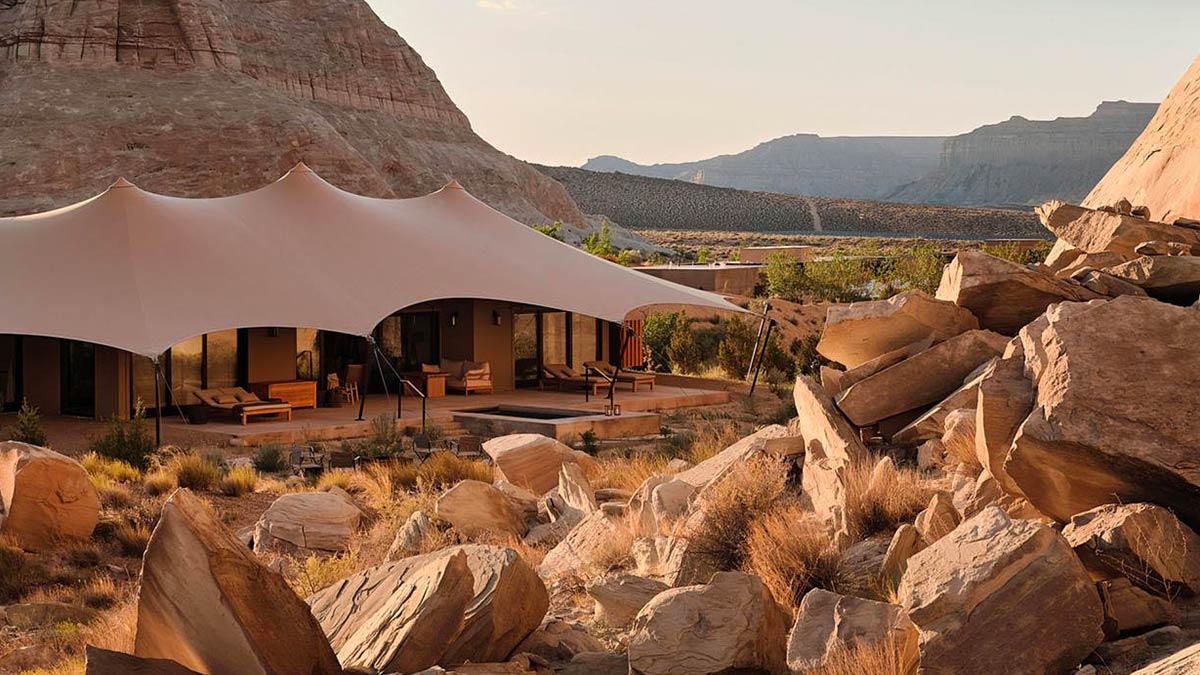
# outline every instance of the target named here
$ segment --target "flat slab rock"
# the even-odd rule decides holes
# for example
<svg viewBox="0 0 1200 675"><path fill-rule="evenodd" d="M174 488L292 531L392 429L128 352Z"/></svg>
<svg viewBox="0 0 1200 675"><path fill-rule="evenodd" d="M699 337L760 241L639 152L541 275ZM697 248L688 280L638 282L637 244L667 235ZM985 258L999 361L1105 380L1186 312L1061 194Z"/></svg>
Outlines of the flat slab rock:
<svg viewBox="0 0 1200 675"><path fill-rule="evenodd" d="M979 327L977 319L968 311L949 302L935 299L919 291L907 291L886 300L861 302L831 306L826 317L825 327L817 347L818 352L827 358L852 369L883 355L925 339L939 341Z"/></svg>
<svg viewBox="0 0 1200 675"><path fill-rule="evenodd" d="M107 650L88 645L85 649L85 675L200 675L195 671L184 667L173 661L161 659L146 659L127 654Z"/></svg>

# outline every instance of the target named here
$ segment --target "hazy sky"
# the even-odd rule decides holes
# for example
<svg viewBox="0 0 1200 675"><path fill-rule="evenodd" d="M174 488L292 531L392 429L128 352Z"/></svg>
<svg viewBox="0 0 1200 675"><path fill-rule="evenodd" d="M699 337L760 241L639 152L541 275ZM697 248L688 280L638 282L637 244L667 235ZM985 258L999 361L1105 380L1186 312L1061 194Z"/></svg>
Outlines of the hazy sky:
<svg viewBox="0 0 1200 675"><path fill-rule="evenodd" d="M683 161L743 150L765 140L802 131L830 135L951 135L1018 114L1035 119L1089 114L1101 100L1159 101L1200 51L1200 2L1188 0L818 0L368 0L375 10L421 54L482 136L504 151L533 162L576 165L597 154L616 154L642 163Z"/></svg>

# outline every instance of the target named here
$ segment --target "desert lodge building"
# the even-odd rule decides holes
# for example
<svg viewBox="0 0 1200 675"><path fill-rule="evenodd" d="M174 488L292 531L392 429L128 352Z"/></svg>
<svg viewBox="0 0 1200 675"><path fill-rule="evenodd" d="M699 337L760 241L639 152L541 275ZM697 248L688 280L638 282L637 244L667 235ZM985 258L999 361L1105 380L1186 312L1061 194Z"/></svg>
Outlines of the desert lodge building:
<svg viewBox="0 0 1200 675"><path fill-rule="evenodd" d="M634 272L541 234L488 207L454 183L430 195L411 199L376 199L344 192L301 164L273 184L243 195L207 199L188 199L152 194L121 179L93 199L45 213L0 219L0 406L12 410L25 398L44 413L93 417L128 416L136 401L154 401L156 359L175 403L196 404L196 390L294 380L324 382L327 375L359 363L375 370L374 347L402 372L451 361L488 363L492 388L500 392L537 384L544 363L614 362L621 350L623 320L636 309L657 304L686 304L741 311L720 297Z"/></svg>

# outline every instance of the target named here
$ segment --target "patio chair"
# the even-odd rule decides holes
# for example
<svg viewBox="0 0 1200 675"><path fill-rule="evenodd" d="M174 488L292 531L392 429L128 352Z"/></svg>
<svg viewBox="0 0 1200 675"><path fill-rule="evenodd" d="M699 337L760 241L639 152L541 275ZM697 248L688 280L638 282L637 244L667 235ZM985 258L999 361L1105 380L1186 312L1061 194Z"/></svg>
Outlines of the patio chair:
<svg viewBox="0 0 1200 675"><path fill-rule="evenodd" d="M448 448L458 457L469 459L481 459L485 461L490 461L490 457L483 451L483 440L481 437L472 435L465 435L455 439L447 441Z"/></svg>
<svg viewBox="0 0 1200 675"><path fill-rule="evenodd" d="M362 364L350 364L346 366L346 374L341 387L341 391L343 399L353 405L357 404L361 395L360 386L363 381L366 367Z"/></svg>
<svg viewBox="0 0 1200 675"><path fill-rule="evenodd" d="M650 373L622 370L618 372L615 366L602 361L587 361L583 365L600 373L610 380L615 376L618 383L630 385L633 392L637 392L640 386L646 385L653 392L656 379L654 374Z"/></svg>
<svg viewBox="0 0 1200 675"><path fill-rule="evenodd" d="M418 463L422 463L430 457L435 451L429 436L425 434L418 434L413 436L413 452Z"/></svg>
<svg viewBox="0 0 1200 675"><path fill-rule="evenodd" d="M593 396L597 396L599 391L608 386L608 382L600 377L585 377L564 364L546 364L542 367L546 375L546 382L555 386L561 391L569 389L578 390L584 390L590 388Z"/></svg>

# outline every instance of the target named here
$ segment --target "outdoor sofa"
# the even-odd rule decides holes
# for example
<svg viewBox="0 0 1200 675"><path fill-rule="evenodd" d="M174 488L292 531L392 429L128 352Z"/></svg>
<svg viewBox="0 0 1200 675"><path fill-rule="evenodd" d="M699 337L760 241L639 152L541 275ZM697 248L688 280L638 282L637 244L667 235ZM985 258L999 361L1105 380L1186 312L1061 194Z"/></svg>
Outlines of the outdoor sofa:
<svg viewBox="0 0 1200 675"><path fill-rule="evenodd" d="M447 374L446 383L446 389L454 391L460 391L465 395L472 393L492 393L494 389L489 362L479 362L442 359L439 364L441 371Z"/></svg>

